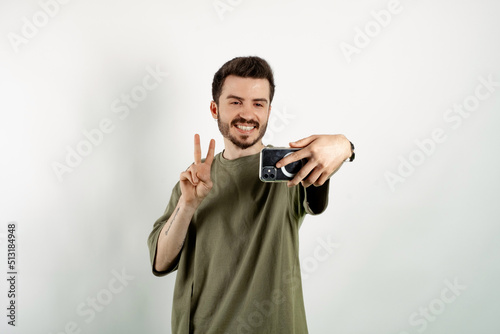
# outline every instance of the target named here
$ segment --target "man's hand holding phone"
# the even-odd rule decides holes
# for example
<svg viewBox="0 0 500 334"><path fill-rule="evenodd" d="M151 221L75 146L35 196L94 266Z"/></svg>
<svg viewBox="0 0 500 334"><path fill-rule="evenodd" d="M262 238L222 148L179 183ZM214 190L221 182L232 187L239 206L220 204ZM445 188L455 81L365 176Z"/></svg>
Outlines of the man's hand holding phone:
<svg viewBox="0 0 500 334"><path fill-rule="evenodd" d="M303 159L307 159L307 163L297 172L292 180L287 183L288 187L296 185L301 181L305 188L311 185L320 186L324 184L340 167L344 161L350 157L352 153L350 141L343 135L313 135L294 142L289 143L291 148L301 148L300 150L293 152L277 162L276 167L280 168L296 161Z"/></svg>

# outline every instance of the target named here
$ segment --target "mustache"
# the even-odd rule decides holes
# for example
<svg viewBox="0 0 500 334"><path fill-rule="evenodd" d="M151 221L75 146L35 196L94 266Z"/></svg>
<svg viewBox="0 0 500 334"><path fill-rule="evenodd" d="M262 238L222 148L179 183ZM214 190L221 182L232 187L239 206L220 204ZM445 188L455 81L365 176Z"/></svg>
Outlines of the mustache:
<svg viewBox="0 0 500 334"><path fill-rule="evenodd" d="M260 126L258 122L254 120L248 120L241 117L237 117L239 118L235 118L231 123L232 126L237 124L240 123L256 126L254 127L258 128Z"/></svg>

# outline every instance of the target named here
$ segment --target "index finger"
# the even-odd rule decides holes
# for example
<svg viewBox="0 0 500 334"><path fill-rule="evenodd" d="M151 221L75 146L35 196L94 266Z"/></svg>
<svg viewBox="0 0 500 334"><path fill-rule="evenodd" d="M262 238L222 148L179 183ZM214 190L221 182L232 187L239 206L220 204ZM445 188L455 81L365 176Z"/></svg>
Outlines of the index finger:
<svg viewBox="0 0 500 334"><path fill-rule="evenodd" d="M194 163L197 164L201 163L201 151L200 140L200 136L197 134L195 134L194 139Z"/></svg>
<svg viewBox="0 0 500 334"><path fill-rule="evenodd" d="M211 165L214 158L215 146L215 140L213 139L211 139L209 146L209 147L205 161L208 165Z"/></svg>
<svg viewBox="0 0 500 334"><path fill-rule="evenodd" d="M276 165L277 168L280 168L289 164L300 160L307 157L308 155L306 150L305 149L301 149L299 150L291 153L286 156L277 162Z"/></svg>

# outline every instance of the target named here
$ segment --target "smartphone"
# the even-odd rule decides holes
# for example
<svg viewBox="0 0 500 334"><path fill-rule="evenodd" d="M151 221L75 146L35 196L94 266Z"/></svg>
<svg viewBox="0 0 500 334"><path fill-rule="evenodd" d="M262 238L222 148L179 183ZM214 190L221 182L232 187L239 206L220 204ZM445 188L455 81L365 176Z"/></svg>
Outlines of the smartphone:
<svg viewBox="0 0 500 334"><path fill-rule="evenodd" d="M306 158L289 164L280 168L276 168L276 163L293 152L299 150L299 148L286 148L282 147L274 148L275 147L267 148L267 147L260 151L259 176L260 180L264 182L282 182L291 180L307 161Z"/></svg>

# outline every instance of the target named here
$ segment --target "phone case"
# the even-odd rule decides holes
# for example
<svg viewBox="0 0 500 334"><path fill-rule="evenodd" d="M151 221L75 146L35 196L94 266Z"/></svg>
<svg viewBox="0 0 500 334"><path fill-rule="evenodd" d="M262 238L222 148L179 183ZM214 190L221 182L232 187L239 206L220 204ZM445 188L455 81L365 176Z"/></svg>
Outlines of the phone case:
<svg viewBox="0 0 500 334"><path fill-rule="evenodd" d="M281 147L279 148L264 148L260 153L259 176L260 180L264 182L283 182L291 180L306 162L305 159L291 163L281 168L276 168L276 163L284 157L295 151L300 150L297 148L285 148Z"/></svg>

